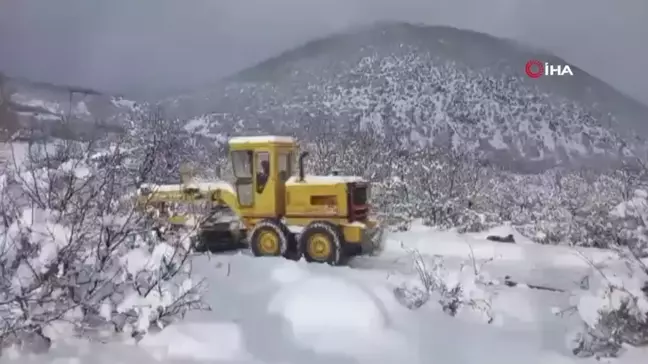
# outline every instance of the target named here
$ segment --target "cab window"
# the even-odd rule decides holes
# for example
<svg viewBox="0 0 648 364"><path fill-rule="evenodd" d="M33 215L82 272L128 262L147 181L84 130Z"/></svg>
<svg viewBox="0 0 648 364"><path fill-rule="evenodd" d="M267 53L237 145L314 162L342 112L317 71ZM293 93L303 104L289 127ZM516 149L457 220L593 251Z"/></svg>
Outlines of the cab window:
<svg viewBox="0 0 648 364"><path fill-rule="evenodd" d="M271 171L270 162L270 157L268 152L258 152L256 155L256 172L257 170L256 179L257 193L262 193L267 183L270 176Z"/></svg>
<svg viewBox="0 0 648 364"><path fill-rule="evenodd" d="M236 190L239 202L241 206L246 207L252 206L254 202L254 192L252 183L238 183L236 186Z"/></svg>
<svg viewBox="0 0 648 364"><path fill-rule="evenodd" d="M234 174L236 178L252 178L252 151L235 151L231 153L233 170Z"/></svg>
<svg viewBox="0 0 648 364"><path fill-rule="evenodd" d="M283 152L278 154L278 166L279 176L280 180L284 182L288 180L292 174L292 153L288 152Z"/></svg>
<svg viewBox="0 0 648 364"><path fill-rule="evenodd" d="M236 178L235 186L240 206L248 207L254 204L253 172L253 155L252 151L231 151L232 166L234 174Z"/></svg>

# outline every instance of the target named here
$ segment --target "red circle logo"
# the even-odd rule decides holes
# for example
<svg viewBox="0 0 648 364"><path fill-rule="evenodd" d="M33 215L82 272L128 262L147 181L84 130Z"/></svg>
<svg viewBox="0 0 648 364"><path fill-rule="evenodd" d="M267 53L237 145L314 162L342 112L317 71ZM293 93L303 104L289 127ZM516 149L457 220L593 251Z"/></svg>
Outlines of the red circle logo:
<svg viewBox="0 0 648 364"><path fill-rule="evenodd" d="M544 75L544 65L541 61L537 60L530 60L526 63L525 67L525 71L527 75L531 78L538 78Z"/></svg>

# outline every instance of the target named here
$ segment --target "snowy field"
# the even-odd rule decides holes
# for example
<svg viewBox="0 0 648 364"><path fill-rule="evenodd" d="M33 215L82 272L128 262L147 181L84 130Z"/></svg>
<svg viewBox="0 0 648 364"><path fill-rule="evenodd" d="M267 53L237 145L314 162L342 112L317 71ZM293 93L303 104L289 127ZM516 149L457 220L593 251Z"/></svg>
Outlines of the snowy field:
<svg viewBox="0 0 648 364"><path fill-rule="evenodd" d="M349 267L334 267L290 261L279 258L254 258L243 252L195 257L194 267L209 280L210 290L206 299L212 308L212 312L193 312L184 321L148 336L139 343L93 343L74 341L56 343L51 353L44 355L20 356L14 352L5 352L0 363L115 364L150 363L222 363L323 364L380 363L439 364L560 364L597 362L593 359L579 359L572 355L566 344L566 335L579 323L576 315L559 317L553 313L570 305L570 290L576 290L592 264L602 264L616 255L608 251L527 244L518 237L518 244L495 243L484 239L484 235L461 235L420 227L408 232L390 234L384 254L379 257L360 257L352 261ZM396 300L392 290L404 282L417 280L410 256L404 248L417 248L426 260L442 254L449 271L457 272L463 262L475 263L494 283L491 288L493 320L489 325L476 311L466 310L454 317L444 314L434 299L416 310L408 310ZM646 351L633 350L616 362L624 364L645 363ZM503 284L506 275L520 284L513 287ZM534 289L529 286L549 286L555 290Z"/></svg>
<svg viewBox="0 0 648 364"><path fill-rule="evenodd" d="M0 166L6 163L12 164L14 163L21 164L28 152L29 148L27 143L0 143Z"/></svg>

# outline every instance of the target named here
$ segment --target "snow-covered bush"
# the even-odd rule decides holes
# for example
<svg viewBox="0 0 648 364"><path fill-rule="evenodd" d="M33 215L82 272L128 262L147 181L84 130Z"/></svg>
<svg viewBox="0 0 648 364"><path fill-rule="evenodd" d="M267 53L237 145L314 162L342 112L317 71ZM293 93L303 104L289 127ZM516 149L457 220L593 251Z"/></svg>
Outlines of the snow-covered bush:
<svg viewBox="0 0 648 364"><path fill-rule="evenodd" d="M642 190L637 190L632 198L621 203L611 212L618 219L619 237L622 245L619 249L620 259L613 264L603 267L593 267L594 271L588 278L588 290L577 295L576 307L583 322L584 330L578 332L573 341L575 354L582 356L617 356L624 345L643 346L648 345L648 253L646 244L648 240L648 194Z"/></svg>
<svg viewBox="0 0 648 364"><path fill-rule="evenodd" d="M390 160L394 174L376 183L375 194L375 203L379 212L387 217L386 220L401 226L405 226L414 219L422 219L426 224L443 228L456 228L461 232L485 230L498 221L497 217L487 209L485 195L487 168L479 164L473 155L457 150L427 146L422 148L400 153L400 158Z"/></svg>
<svg viewBox="0 0 648 364"><path fill-rule="evenodd" d="M219 178L226 162L225 158L226 154L225 145L213 141L202 135L191 132L186 128L186 120L165 117L163 110L142 108L127 119L127 137L123 140L119 140L121 150L127 152L128 157L125 165L136 184L144 182L155 183L177 183L180 179L180 170L182 165L195 166L204 178Z"/></svg>
<svg viewBox="0 0 648 364"><path fill-rule="evenodd" d="M0 315L3 319L0 325L0 341L1 345L21 344L39 337L44 344L54 339L51 328L67 327L72 335L91 335L108 330L128 333L137 337L147 332L151 326L163 327L192 309L208 309L201 301L202 282L192 277L188 246L189 236L172 241L164 241L148 231L145 217L136 211L133 198L134 188L114 154L99 166L89 157L98 152L88 146L84 157L48 163L47 148L40 148L40 158L28 158L22 163L7 167L0 184ZM59 145L56 154L61 155Z"/></svg>
<svg viewBox="0 0 648 364"><path fill-rule="evenodd" d="M577 295L575 306L583 323L583 329L576 332L571 341L574 354L581 356L617 356L625 345L642 346L648 345L648 272L644 263L634 265L631 260L625 260L604 268L595 268L596 272L588 277L587 290Z"/></svg>
<svg viewBox="0 0 648 364"><path fill-rule="evenodd" d="M498 214L500 219L507 221L523 234L542 244L564 244L604 248L618 244L616 233L617 223L611 215L611 210L623 200L623 181L620 175L581 170L553 169L540 174L522 175L507 172L493 174L486 189L490 200L486 209Z"/></svg>
<svg viewBox="0 0 648 364"><path fill-rule="evenodd" d="M618 235L619 243L629 248L632 254L639 259L648 257L648 192L644 190L636 190L632 198L618 205L612 212L612 216L618 220Z"/></svg>
<svg viewBox="0 0 648 364"><path fill-rule="evenodd" d="M416 250L408 249L418 278L415 282L402 284L394 289L394 294L398 302L410 309L418 309L433 298L437 300L444 312L451 316L455 316L460 313L462 309L468 308L472 311L477 313L489 324L493 319L491 308L491 293L485 288L493 283L490 280L481 269L484 263L479 263L472 256L467 264L462 264L457 271L448 270L440 256L432 256L428 261Z"/></svg>

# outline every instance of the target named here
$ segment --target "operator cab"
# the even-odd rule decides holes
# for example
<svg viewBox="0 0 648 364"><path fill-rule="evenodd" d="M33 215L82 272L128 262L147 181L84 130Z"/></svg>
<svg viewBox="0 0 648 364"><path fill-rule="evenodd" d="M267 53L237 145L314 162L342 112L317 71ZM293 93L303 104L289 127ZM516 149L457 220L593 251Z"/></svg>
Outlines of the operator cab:
<svg viewBox="0 0 648 364"><path fill-rule="evenodd" d="M352 222L365 220L369 214L369 183L359 177L340 176L338 171L328 176L305 176L304 160L309 154L303 151L298 158L298 174L293 176L294 170L293 165L298 149L296 141L292 137L269 136L258 137L237 137L230 139L230 151L235 177L235 188L243 214L249 216L278 217L333 218Z"/></svg>
<svg viewBox="0 0 648 364"><path fill-rule="evenodd" d="M230 152L235 180L234 184L239 204L243 211L253 211L254 215L271 216L281 215L285 213L285 183L293 172L294 159L297 152L297 141L291 137L279 136L257 136L253 137L232 137L229 142Z"/></svg>

